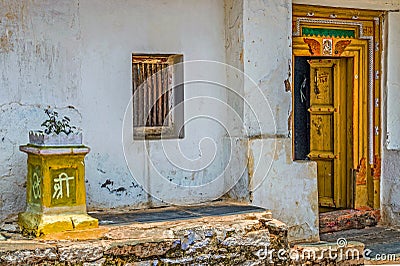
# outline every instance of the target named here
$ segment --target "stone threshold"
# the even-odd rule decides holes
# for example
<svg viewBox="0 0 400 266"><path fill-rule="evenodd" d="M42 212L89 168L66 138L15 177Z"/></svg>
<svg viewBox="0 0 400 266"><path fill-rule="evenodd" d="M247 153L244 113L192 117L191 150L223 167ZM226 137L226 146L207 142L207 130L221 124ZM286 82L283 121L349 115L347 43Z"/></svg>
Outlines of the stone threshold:
<svg viewBox="0 0 400 266"><path fill-rule="evenodd" d="M186 220L204 217L215 216L222 216L261 212L267 212L266 209L255 206L234 202L221 201L205 204L194 205L188 206L178 206L153 208L142 210L124 210L120 209L112 210L100 210L87 212L89 215L98 219L100 225L120 225L134 223L143 223L156 222L180 220Z"/></svg>
<svg viewBox="0 0 400 266"><path fill-rule="evenodd" d="M319 216L319 226L320 234L339 231L353 229L361 229L367 227L376 226L380 219L380 211L366 208L362 209L352 209L340 210L329 212L321 213Z"/></svg>

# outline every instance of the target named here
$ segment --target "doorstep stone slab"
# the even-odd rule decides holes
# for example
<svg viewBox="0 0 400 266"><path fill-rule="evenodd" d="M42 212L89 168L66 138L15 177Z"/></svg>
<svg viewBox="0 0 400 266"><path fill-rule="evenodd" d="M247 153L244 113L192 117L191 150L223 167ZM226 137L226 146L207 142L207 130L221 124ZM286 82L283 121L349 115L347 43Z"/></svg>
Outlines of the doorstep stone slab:
<svg viewBox="0 0 400 266"><path fill-rule="evenodd" d="M319 224L321 234L331 232L353 229L359 229L364 228L368 226L373 226L377 225L380 219L380 210L364 209L350 209L348 210L343 210L335 211L331 212L321 213L319 217L320 225Z"/></svg>

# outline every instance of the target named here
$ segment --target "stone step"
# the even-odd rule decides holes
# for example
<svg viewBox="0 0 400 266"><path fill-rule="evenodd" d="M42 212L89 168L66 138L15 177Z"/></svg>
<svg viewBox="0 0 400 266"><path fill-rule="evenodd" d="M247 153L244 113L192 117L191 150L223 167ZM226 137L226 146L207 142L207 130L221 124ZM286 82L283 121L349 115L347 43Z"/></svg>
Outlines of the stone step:
<svg viewBox="0 0 400 266"><path fill-rule="evenodd" d="M8 224L9 232L3 232L8 240L0 243L0 265L136 265L265 265L269 261L268 250L281 250L287 255L279 257L276 252L271 255L271 261L280 265L288 265L289 245L287 239L287 228L285 224L271 218L271 213L267 211L259 211L234 214L230 213L222 216L215 215L211 216L206 215L194 218L168 220L152 219L153 222L141 222L135 221L141 216L131 214L129 218L135 217L134 222L130 224L126 218L123 225L102 225L96 228L55 233L32 239L24 238L18 233L11 233L16 230L13 224ZM156 218L163 215L157 211Z"/></svg>

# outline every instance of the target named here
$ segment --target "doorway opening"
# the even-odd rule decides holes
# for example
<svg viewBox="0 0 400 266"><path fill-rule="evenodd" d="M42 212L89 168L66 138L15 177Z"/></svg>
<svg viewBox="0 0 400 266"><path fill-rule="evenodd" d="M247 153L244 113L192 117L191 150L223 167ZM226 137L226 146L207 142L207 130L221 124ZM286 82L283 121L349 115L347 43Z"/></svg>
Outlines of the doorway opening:
<svg viewBox="0 0 400 266"><path fill-rule="evenodd" d="M317 163L318 200L320 212L345 208L353 208L353 172L352 168L353 152L353 71L354 67L353 58L341 57L337 58L297 56L294 62L294 113L294 125L295 129L294 144L294 157L298 160L311 160Z"/></svg>
<svg viewBox="0 0 400 266"><path fill-rule="evenodd" d="M363 209L380 210L380 146L381 142L380 123L380 101L382 34L383 12L352 9L302 5L293 5L293 37L292 41L293 55L293 112L292 117L293 139L293 159L298 160L314 160L317 164L318 188L318 201L321 212L342 209Z"/></svg>

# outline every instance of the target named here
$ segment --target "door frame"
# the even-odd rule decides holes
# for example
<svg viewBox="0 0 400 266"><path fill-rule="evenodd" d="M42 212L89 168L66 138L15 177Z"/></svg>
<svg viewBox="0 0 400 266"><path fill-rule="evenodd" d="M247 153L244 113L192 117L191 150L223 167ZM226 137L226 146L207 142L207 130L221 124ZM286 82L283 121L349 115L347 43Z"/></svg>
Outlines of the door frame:
<svg viewBox="0 0 400 266"><path fill-rule="evenodd" d="M301 5L293 5L292 67L294 67L295 56L322 57L345 57L352 58L354 63L353 72L353 147L353 157L352 164L354 185L348 188L352 208L367 207L379 209L380 205L380 136L380 74L381 67L380 60L382 46L381 35L381 24L383 12L349 9L335 9L335 14L332 14L332 8ZM326 41L330 43L330 51L328 45L328 52L324 49ZM292 129L296 130L294 126L295 119L292 120ZM294 75L291 81L294 85ZM293 118L296 114L292 113Z"/></svg>

